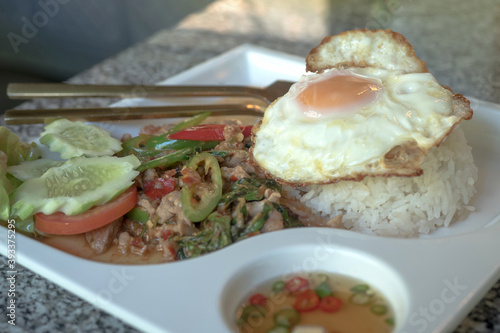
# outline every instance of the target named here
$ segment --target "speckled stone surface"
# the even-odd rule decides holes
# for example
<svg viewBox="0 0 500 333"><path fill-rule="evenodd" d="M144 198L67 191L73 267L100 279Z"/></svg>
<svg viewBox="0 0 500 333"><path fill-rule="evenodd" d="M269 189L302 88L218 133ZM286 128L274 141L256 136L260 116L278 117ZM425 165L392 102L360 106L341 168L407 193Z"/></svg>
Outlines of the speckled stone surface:
<svg viewBox="0 0 500 333"><path fill-rule="evenodd" d="M405 35L415 47L417 54L427 62L430 70L442 84L450 85L455 92L493 102L500 103L500 3L494 0L468 1L364 1L358 0L346 2L314 0L304 6L302 1L224 0L216 1L202 12L194 14L187 18L175 29L160 32L145 42L128 49L69 80L73 83L113 83L152 84L171 76L243 43L249 43L292 54L304 56L326 35L354 28L391 28ZM4 305L7 304L6 258L0 256L2 267L0 303L0 332L137 332L135 328L100 310L21 265L17 265L17 313L16 326L8 325ZM454 332L460 333L500 332L500 282L497 282ZM21 108L104 106L114 101L107 99L80 99L76 100L37 100L24 103ZM12 126L11 129L19 133L27 140L37 138L43 127L37 126ZM6 237L3 228L1 237Z"/></svg>

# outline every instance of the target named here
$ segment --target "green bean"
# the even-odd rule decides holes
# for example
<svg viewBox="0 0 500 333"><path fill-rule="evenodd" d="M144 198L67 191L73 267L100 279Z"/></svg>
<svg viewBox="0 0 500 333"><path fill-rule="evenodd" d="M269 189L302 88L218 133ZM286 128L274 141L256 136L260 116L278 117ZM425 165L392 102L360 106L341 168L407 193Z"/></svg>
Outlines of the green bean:
<svg viewBox="0 0 500 333"><path fill-rule="evenodd" d="M305 226L295 217L289 215L286 209L282 206L276 203L273 203L273 205L276 210L281 213L283 220L284 228L288 228L301 227Z"/></svg>
<svg viewBox="0 0 500 333"><path fill-rule="evenodd" d="M232 243L230 232L230 216L224 216L214 211L207 219L203 230L194 235L181 237L177 240L179 247L178 254L181 259L196 257L202 254L211 252L224 247Z"/></svg>
<svg viewBox="0 0 500 333"><path fill-rule="evenodd" d="M185 141L183 140L170 140L167 135L177 132L186 128L198 125L210 115L210 112L205 112L195 116L176 125L170 129L164 134L150 138L145 144L145 147L149 149L181 149L179 148L172 148L171 146L176 144L170 141Z"/></svg>
<svg viewBox="0 0 500 333"><path fill-rule="evenodd" d="M179 131L189 127L195 126L199 124L208 117L212 113L208 112L204 112L191 117L191 118L177 124L167 131L167 134L171 134Z"/></svg>
<svg viewBox="0 0 500 333"><path fill-rule="evenodd" d="M256 215L248 222L246 226L240 234L238 240L240 240L246 238L251 234L260 230L268 219L270 214L273 209L272 205L265 203L261 212Z"/></svg>
<svg viewBox="0 0 500 333"><path fill-rule="evenodd" d="M186 148L175 152L158 158L152 160L141 164L136 170L141 172L151 168L160 167L167 167L179 162L189 159L190 155L194 152L194 148Z"/></svg>
<svg viewBox="0 0 500 333"><path fill-rule="evenodd" d="M184 140L174 140L164 136L162 137L156 137L148 141L145 145L145 149L150 150L177 150L190 147L199 147L202 149L211 149L218 145L221 141L206 141Z"/></svg>

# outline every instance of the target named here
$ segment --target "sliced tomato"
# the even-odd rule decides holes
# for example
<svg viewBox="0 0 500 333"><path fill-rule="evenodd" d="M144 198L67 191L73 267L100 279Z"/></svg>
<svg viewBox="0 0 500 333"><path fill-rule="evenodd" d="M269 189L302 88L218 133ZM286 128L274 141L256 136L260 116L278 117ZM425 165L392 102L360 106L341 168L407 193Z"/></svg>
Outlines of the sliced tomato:
<svg viewBox="0 0 500 333"><path fill-rule="evenodd" d="M333 296L326 296L321 299L319 303L319 307L322 311L326 312L331 313L338 311L342 306L343 303L341 299Z"/></svg>
<svg viewBox="0 0 500 333"><path fill-rule="evenodd" d="M124 215L134 207L137 203L138 196L136 186L132 186L122 194L106 204L96 206L85 212L80 214L69 216L61 212L58 212L48 215L39 212L35 216L35 226L38 231L50 234L66 235L81 234L101 227L111 222Z"/></svg>
<svg viewBox="0 0 500 333"><path fill-rule="evenodd" d="M303 291L299 294L297 296L293 306L298 312L307 312L312 311L318 308L320 301L319 297L314 290L308 289Z"/></svg>
<svg viewBox="0 0 500 333"><path fill-rule="evenodd" d="M203 124L201 125L193 126L169 135L167 136L171 139L176 140L185 140L208 141L220 141L224 140L224 130L225 124ZM245 137L249 137L251 133L252 125L247 126L239 126L242 132Z"/></svg>

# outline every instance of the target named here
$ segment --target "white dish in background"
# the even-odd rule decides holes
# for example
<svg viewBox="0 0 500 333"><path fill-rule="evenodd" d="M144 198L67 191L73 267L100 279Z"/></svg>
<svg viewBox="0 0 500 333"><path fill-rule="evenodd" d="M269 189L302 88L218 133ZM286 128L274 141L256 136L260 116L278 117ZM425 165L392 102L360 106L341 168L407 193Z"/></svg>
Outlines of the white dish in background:
<svg viewBox="0 0 500 333"><path fill-rule="evenodd" d="M463 125L479 170L478 193L474 202L477 208L467 219L427 236L416 239L399 239L370 236L343 230L311 228L292 229L261 235L243 241L202 257L173 263L138 266L105 264L78 258L18 234L17 239L17 255L19 263L51 280L93 304L145 332L229 332L237 304L252 288L273 277L281 276L299 269L322 270L344 274L364 280L383 292L396 308L396 332L440 332L453 330L499 278L500 266L500 215L500 178L497 173L500 162L500 106L473 100L474 118ZM278 79L295 80L304 72L304 59L248 45L244 45L165 81L160 84L233 84L265 86ZM141 126L153 122L145 120L109 123L104 126L118 137L127 132L135 134ZM121 101L115 105L124 106L169 103L173 101L134 99ZM1 253L6 255L7 245L6 232L0 240Z"/></svg>

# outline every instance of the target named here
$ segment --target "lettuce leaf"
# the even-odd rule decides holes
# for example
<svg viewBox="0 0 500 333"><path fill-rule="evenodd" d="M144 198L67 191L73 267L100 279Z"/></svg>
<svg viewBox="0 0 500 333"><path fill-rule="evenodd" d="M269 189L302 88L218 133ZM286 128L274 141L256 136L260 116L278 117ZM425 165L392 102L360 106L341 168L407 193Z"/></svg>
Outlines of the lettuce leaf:
<svg viewBox="0 0 500 333"><path fill-rule="evenodd" d="M25 161L33 160L40 157L40 151L35 143L31 143L31 144L20 141L20 137L5 127L0 126L0 220L7 221L10 214L10 207L9 196L18 184L10 181L7 176L7 167L13 165L17 165Z"/></svg>
<svg viewBox="0 0 500 333"><path fill-rule="evenodd" d="M24 161L33 160L39 158L41 154L36 144L37 143L26 143L21 141L18 135L12 132L6 127L0 126L0 151L3 151L7 157L7 166L13 165L17 165Z"/></svg>
<svg viewBox="0 0 500 333"><path fill-rule="evenodd" d="M10 212L9 197L9 192L12 186L6 176L7 162L7 158L6 154L2 151L0 151L0 220L6 221L9 217Z"/></svg>

